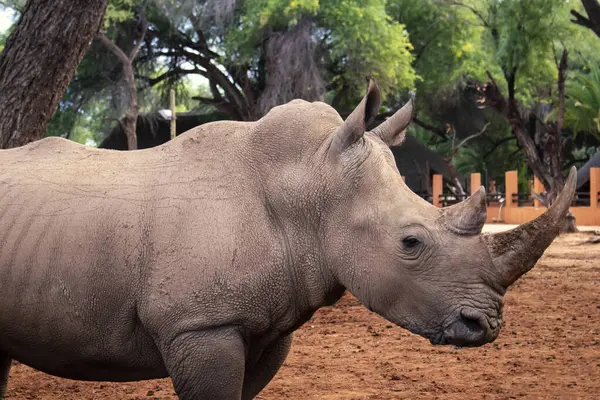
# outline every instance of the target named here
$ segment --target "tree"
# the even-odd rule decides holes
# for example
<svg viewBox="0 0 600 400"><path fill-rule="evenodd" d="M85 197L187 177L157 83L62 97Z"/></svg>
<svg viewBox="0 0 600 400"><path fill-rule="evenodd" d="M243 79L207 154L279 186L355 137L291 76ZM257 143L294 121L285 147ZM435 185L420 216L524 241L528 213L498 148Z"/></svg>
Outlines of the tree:
<svg viewBox="0 0 600 400"><path fill-rule="evenodd" d="M383 0L359 1L355 0L293 1L281 0L241 1L186 1L150 0L147 4L148 32L133 65L140 112L165 107L168 90L175 87L178 105L187 104L187 109L217 109L225 112L233 119L256 119L273 106L298 98L326 101L335 105L342 114L353 104L353 97L361 97L365 76L372 75L391 96L393 91L411 88L416 78L411 64L410 43L403 25L391 20L386 13ZM60 108L51 121L51 134L69 137L77 132L86 132L85 137L89 139L88 121L92 121L94 130L98 130L98 121L120 119L129 107L123 88L122 62L99 41L95 41L84 58L64 97ZM125 54L129 54L137 37L139 24L133 14L125 12L128 6L142 2L130 0L110 0L106 19L116 16L105 28L106 34ZM201 80L206 86L192 88L189 77Z"/></svg>
<svg viewBox="0 0 600 400"><path fill-rule="evenodd" d="M588 115L572 99L575 76L588 77L591 66L600 63L595 34L569 22L571 7L583 12L580 2L500 0L319 0L209 0L197 1L147 0L148 29L142 44L139 15L132 11L141 0L109 0L104 33L132 62L138 105L141 113L167 107L169 89L176 87L177 103L188 110L219 109L233 119L251 120L261 117L269 108L296 98L327 101L343 115L356 96L362 96L365 75L373 75L386 91L386 101L380 110L382 117L406 101L407 89L416 88L419 114L409 131L449 158L459 172L481 171L486 178L501 180L506 169L518 169L527 175L526 153L505 116L493 108L479 109L474 99L478 94L477 89L492 76L505 100L509 97L509 83L504 75L503 66L517 65L513 86L515 100L524 122L538 116L540 122L533 135L536 146L548 138L542 125L555 126L559 103L557 94L558 62L563 48L569 49L565 99L565 116L561 139L563 145L562 166L581 161L587 152L580 138L572 137L571 117L578 110L579 127L588 126ZM125 85L122 59L97 40L92 43L49 125L48 134L66 137L86 143L102 141L101 132L130 111L131 85ZM489 124L488 128L462 146L453 146L482 131ZM141 43L137 57L130 57L136 46ZM25 3L21 0L6 0L2 3Z"/></svg>
<svg viewBox="0 0 600 400"><path fill-rule="evenodd" d="M470 10L487 34L488 50L492 52L496 76L500 75L503 80L502 84L498 83L490 69L487 73L487 83L477 85L480 93L479 104L483 107L493 109L505 118L527 156L528 166L544 185L546 192L542 199L547 206L555 200L564 184L563 165L563 126L565 110L565 86L569 52L565 48L559 61L556 52L562 35L566 35L567 29L564 19L554 17L564 11L565 4L561 1L533 0L526 2L518 0L487 0L483 6L468 2L452 2L456 6ZM570 218L563 231L576 231L574 218ZM546 116L554 107L556 117L554 121L547 121ZM550 79L556 79L556 90L548 90ZM546 96L535 92L541 88L545 89ZM553 78L547 71L557 71ZM507 94L503 94L504 87Z"/></svg>
<svg viewBox="0 0 600 400"><path fill-rule="evenodd" d="M123 78L128 103L127 108L123 117L119 122L127 137L128 149L134 151L137 147L136 124L140 108L138 103L136 81L135 82L133 63L143 43L147 30L148 24L143 7L139 12L139 27L135 41L135 45L128 55L112 40L103 32L98 34L98 38L108 50L112 52L118 58L122 65L123 73Z"/></svg>
<svg viewBox="0 0 600 400"><path fill-rule="evenodd" d="M29 0L25 6L18 24L10 36L0 56L0 148L18 147L43 136L47 125L58 105L68 84L91 41L100 28L108 0L81 0L76 2L65 0Z"/></svg>
<svg viewBox="0 0 600 400"><path fill-rule="evenodd" d="M197 100L213 106L237 119L244 120L257 119L274 106L298 98L309 100L328 100L335 106L343 108L361 93L366 75L375 77L384 92L412 87L415 79L414 71L411 65L411 46L403 26L386 15L385 0L325 0L321 1L307 0L286 1L278 0L186 2L182 5L175 1L159 0L149 11L148 37L155 46L141 50L137 65L167 60L168 70L159 76L145 79L149 86L190 74L200 75L207 79L211 92L209 97L198 96Z"/></svg>

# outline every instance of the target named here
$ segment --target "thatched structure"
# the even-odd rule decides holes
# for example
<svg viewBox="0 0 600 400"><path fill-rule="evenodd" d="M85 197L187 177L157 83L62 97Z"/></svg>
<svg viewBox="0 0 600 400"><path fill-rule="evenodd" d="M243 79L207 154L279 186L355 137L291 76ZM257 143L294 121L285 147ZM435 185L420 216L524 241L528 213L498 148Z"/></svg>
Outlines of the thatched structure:
<svg viewBox="0 0 600 400"><path fill-rule="evenodd" d="M141 149L153 147L160 145L170 140L170 119L164 117L158 112L155 113L139 114L136 127L137 141L137 148ZM207 123L220 120L228 120L229 116L220 112L203 113L191 112L176 114L176 130L178 135L197 126ZM117 125L97 147L120 150L127 150L127 139L125 134L120 125Z"/></svg>

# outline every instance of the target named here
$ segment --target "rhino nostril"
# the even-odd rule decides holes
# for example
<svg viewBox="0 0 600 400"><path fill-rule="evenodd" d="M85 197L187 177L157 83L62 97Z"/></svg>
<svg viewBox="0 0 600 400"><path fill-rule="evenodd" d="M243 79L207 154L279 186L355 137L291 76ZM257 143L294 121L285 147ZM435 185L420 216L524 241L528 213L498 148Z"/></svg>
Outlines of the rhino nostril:
<svg viewBox="0 0 600 400"><path fill-rule="evenodd" d="M465 315L461 312L462 321L465 326L468 330L469 331L476 334L485 332L486 328L485 327L481 322L481 318L472 316L470 315Z"/></svg>
<svg viewBox="0 0 600 400"><path fill-rule="evenodd" d="M462 323L467 333L465 335L475 341L481 340L487 336L490 329L488 321L484 314L474 310L466 308L466 309L461 310L460 314Z"/></svg>

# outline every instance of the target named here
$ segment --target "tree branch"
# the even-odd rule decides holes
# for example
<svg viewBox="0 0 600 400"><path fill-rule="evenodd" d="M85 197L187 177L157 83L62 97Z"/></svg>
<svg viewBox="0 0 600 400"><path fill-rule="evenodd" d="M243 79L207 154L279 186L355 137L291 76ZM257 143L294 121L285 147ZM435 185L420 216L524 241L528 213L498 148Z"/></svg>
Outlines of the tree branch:
<svg viewBox="0 0 600 400"><path fill-rule="evenodd" d="M144 10L140 11L141 27L138 36L135 40L135 44L132 50L129 55L129 59L132 63L135 58L136 58L143 43L148 29L148 21L145 15Z"/></svg>
<svg viewBox="0 0 600 400"><path fill-rule="evenodd" d="M483 24L486 27L491 27L487 20L485 18L480 11L479 11L472 6L471 6L457 1L454 1L450 2L450 5L453 5L469 9Z"/></svg>
<svg viewBox="0 0 600 400"><path fill-rule="evenodd" d="M178 77L184 75L191 74L195 74L206 75L206 72L201 70L197 68L192 69L174 68L154 78L143 76L139 75L135 77L145 80L148 85L152 87L161 82L172 77Z"/></svg>
<svg viewBox="0 0 600 400"><path fill-rule="evenodd" d="M584 7L590 19L598 21L599 19L600 21L600 5L597 0L581 0Z"/></svg>
<svg viewBox="0 0 600 400"><path fill-rule="evenodd" d="M227 76L213 64L212 64L210 59L206 58L201 55L189 52L184 50L183 52L186 56L191 61L201 66L206 69L209 79L213 79L225 92L229 102L236 106L240 112L238 114L244 119L250 118L250 114L246 100L242 94L235 85L235 84L231 82Z"/></svg>
<svg viewBox="0 0 600 400"><path fill-rule="evenodd" d="M593 30L593 25L591 21L587 18L575 10L571 10L570 12L575 18L576 19L570 21L576 24Z"/></svg>
<svg viewBox="0 0 600 400"><path fill-rule="evenodd" d="M480 85L477 89L480 97L477 101L481 108L493 108L505 117L505 118L510 125L519 143L526 152L528 159L528 164L535 174L542 179L548 174L543 170L544 167L534 141L525 128L525 123L521 117L516 99L505 99L495 81L490 73L486 72L489 80L484 85Z"/></svg>
<svg viewBox="0 0 600 400"><path fill-rule="evenodd" d="M96 36L110 52L111 51L114 55L118 57L121 63L129 63L130 61L129 57L122 51L122 49L117 46L114 41L107 37L105 33L101 32Z"/></svg>
<svg viewBox="0 0 600 400"><path fill-rule="evenodd" d="M251 108L242 90L238 89L235 80L235 74L230 74L231 78L219 68L222 67L229 73L225 65L217 65L214 60L218 58L218 54L210 51L207 41L199 25L199 21L194 22L194 17L189 18L198 36L197 43L184 33L171 24L169 20L164 23L168 25L164 35L160 35L155 31L151 31L153 37L159 38L178 51L163 53L155 53L154 56L159 55L174 57L180 57L200 67L207 72L199 72L210 81L214 81L217 85L223 89L226 98L231 107L235 107L239 111L229 114L239 119L246 120L251 119ZM244 88L243 81L240 87Z"/></svg>
<svg viewBox="0 0 600 400"><path fill-rule="evenodd" d="M496 82L490 72L485 71L489 81L482 85L480 84L477 85L477 90L479 97L477 101L479 108L492 108L494 109L503 115L508 119L508 105L507 101L502 94Z"/></svg>
<svg viewBox="0 0 600 400"><path fill-rule="evenodd" d="M456 148L458 149L462 147L464 145L470 140L477 137L482 135L486 130L490 124L490 122L489 122L485 124L485 126L479 132L469 136L461 141L457 147Z"/></svg>
<svg viewBox="0 0 600 400"><path fill-rule="evenodd" d="M201 24L199 19L196 15L190 14L189 19L198 37L198 41L195 48L200 51L204 52L208 56L214 59L218 57L218 55L209 49L208 43L201 27Z"/></svg>
<svg viewBox="0 0 600 400"><path fill-rule="evenodd" d="M415 117L414 119L413 117L413 122L422 128L431 132L434 133L440 137L444 139L444 141L448 141L449 139L445 131L441 128L436 127L425 122Z"/></svg>
<svg viewBox="0 0 600 400"><path fill-rule="evenodd" d="M487 152L486 153L483 157L483 159L487 159L499 146L510 141L515 140L518 138L512 134L511 136L501 139L494 143L492 149Z"/></svg>
<svg viewBox="0 0 600 400"><path fill-rule="evenodd" d="M581 0L587 14L587 18L575 10L571 10L571 14L575 19L571 20L571 22L589 29L593 31L596 35L600 37L600 5L597 0Z"/></svg>
<svg viewBox="0 0 600 400"><path fill-rule="evenodd" d="M566 74L568 59L568 50L565 48L562 55L558 70L558 87L559 107L557 120L556 125L556 134L561 135L564 122L565 110L565 88Z"/></svg>
<svg viewBox="0 0 600 400"><path fill-rule="evenodd" d="M338 108L343 98L346 94L348 90L348 88L344 83L341 88L335 95L333 100L331 106L336 109Z"/></svg>
<svg viewBox="0 0 600 400"><path fill-rule="evenodd" d="M461 194L465 194L464 190L458 178L458 173L455 168L453 164L453 159L460 148L465 145L468 141L481 135L485 132L490 123L488 122L480 131L474 134L469 136L461 141L458 145L455 145L456 135L456 131L453 127L451 132L453 132L450 152L448 156L442 158L452 173L454 180L455 185L458 190Z"/></svg>

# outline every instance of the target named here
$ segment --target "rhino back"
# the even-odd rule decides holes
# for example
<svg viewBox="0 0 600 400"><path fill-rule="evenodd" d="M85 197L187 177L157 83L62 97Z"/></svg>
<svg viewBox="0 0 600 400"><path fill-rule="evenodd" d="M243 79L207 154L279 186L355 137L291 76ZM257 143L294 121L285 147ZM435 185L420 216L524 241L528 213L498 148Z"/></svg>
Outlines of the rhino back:
<svg viewBox="0 0 600 400"><path fill-rule="evenodd" d="M96 366L92 379L102 379L97 374L103 363L139 370L149 369L149 377L165 374L154 344L141 320L187 304L195 295L193 323L210 325L241 318L223 310L239 300L224 301L211 309L200 310L198 304L206 304L208 297L229 292L228 286L245 279L230 272L235 263L237 243L241 240L239 226L242 212L255 218L257 201L236 158L237 151L227 134L215 141L199 130L158 148L132 152L89 149L61 139L46 139L21 148L0 152L0 293L0 346L22 362L64 376L64 365L91 363ZM165 321L155 322L154 326L164 325Z"/></svg>

